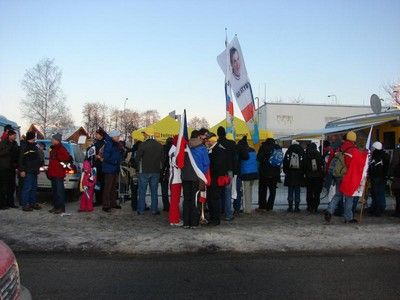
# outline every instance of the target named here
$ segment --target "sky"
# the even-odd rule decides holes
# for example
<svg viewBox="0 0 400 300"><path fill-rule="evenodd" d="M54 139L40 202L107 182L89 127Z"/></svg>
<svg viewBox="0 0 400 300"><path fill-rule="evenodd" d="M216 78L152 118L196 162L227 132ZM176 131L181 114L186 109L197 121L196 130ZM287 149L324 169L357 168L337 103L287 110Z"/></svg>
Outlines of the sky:
<svg viewBox="0 0 400 300"><path fill-rule="evenodd" d="M386 97L382 88L386 83L400 79L400 1L367 1L245 1L196 0L130 1L36 1L0 0L0 114L23 125L27 125L20 112L20 101L25 97L20 85L25 72L44 57L53 58L63 72L62 87L76 124L81 124L83 103L97 101L122 109L127 97L127 108L138 110L157 109L162 116L173 110L180 112L186 108L189 119L194 116L206 117L212 126L225 117L224 76L216 61L216 56L224 50L225 27L230 40L237 33L255 95L263 99L265 84L267 101L281 99L288 101L298 97L309 103L328 103L328 94L335 94L340 104L367 104L372 93Z"/></svg>

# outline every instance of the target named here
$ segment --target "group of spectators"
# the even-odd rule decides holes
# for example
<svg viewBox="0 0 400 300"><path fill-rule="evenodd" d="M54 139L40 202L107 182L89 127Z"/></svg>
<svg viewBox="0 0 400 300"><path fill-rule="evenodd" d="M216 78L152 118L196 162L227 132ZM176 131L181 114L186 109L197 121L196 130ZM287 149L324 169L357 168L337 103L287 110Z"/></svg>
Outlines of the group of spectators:
<svg viewBox="0 0 400 300"><path fill-rule="evenodd" d="M204 128L192 132L182 162L177 161L178 136L167 139L165 146L155 140L153 128L143 130L144 142L138 141L129 149L121 139L121 132L113 130L108 134L101 129L97 130L93 145L88 148L82 170L80 211L93 211L93 206L102 206L102 210L108 213L121 207L117 200L121 168L129 169L128 173L132 210L142 216L148 209L152 215L159 215L158 188L161 184L163 210L169 213L169 224L191 229L199 226L200 220L211 225L219 225L222 219L229 222L242 213L251 213L253 209L254 186L258 184L258 206L256 210L260 212L274 210L277 185L281 180L281 170L284 174L284 184L288 190L288 212L300 213L301 187L306 187L307 212L314 213L318 211L322 191L334 188L335 192L325 212L325 220L329 222L333 215L343 215L346 223L355 223L354 213L360 198L353 196L355 172L362 159L362 151L356 146L357 134L349 131L335 150L327 140L320 149L313 143L303 146L294 140L285 153L272 136L268 136L257 152L248 142L245 135L236 143L232 134L226 133L224 127L219 127L216 135ZM35 135L29 131L19 147L16 141L16 133L10 126L6 126L0 142L0 209L17 207L14 201L16 175L20 178L20 202L24 211L30 211L41 208L36 199L38 174L44 165L43 147L36 144ZM368 175L372 204L368 210L371 215L381 216L386 207L385 190L388 178L392 180L392 190L396 200L395 216L400 217L400 148L396 147L391 159L379 141L372 144ZM62 135L56 134L52 136L47 173L52 185L54 206L50 213L65 213L65 197L64 184L65 170L72 167L71 157L62 143ZM145 205L148 186L150 188L151 202L150 206ZM182 213L179 205L183 193Z"/></svg>

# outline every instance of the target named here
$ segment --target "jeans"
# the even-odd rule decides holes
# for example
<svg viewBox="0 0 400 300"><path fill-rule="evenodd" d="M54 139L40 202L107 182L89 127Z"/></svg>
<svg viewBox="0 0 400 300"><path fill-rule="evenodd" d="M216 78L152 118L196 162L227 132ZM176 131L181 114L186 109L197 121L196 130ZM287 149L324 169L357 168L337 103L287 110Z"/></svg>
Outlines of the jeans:
<svg viewBox="0 0 400 300"><path fill-rule="evenodd" d="M292 207L293 205L293 199L295 203L296 208L300 203L300 197L301 187L299 186L288 186L288 199L289 207Z"/></svg>
<svg viewBox="0 0 400 300"><path fill-rule="evenodd" d="M158 213L158 186L160 175L161 174L154 173L144 174L146 173L143 173L139 174L139 198L138 205L137 209L138 213L143 214L145 209L145 203L147 188L148 184L150 186L151 198L151 213L154 214Z"/></svg>
<svg viewBox="0 0 400 300"><path fill-rule="evenodd" d="M21 192L21 202L22 206L32 206L36 204L37 200L37 179L38 175L36 174L30 173L26 173L26 176L24 177L23 184Z"/></svg>
<svg viewBox="0 0 400 300"><path fill-rule="evenodd" d="M237 195L236 199L234 199L233 203L233 207L235 211L240 211L242 204L242 180L237 175L236 185Z"/></svg>
<svg viewBox="0 0 400 300"><path fill-rule="evenodd" d="M53 178L51 181L54 203L54 208L56 209L60 209L65 210L65 195L64 182L64 178Z"/></svg>
<svg viewBox="0 0 400 300"><path fill-rule="evenodd" d="M340 180L336 180L336 192L334 196L328 205L327 211L331 214L335 214L334 213L337 207L340 202L343 202L344 210L344 214L343 214L346 221L349 221L353 219L353 212L354 198L356 197L350 196L344 196L340 191L340 185L341 181Z"/></svg>
<svg viewBox="0 0 400 300"><path fill-rule="evenodd" d="M385 189L386 184L385 180L372 180L371 183L371 189L372 203L371 207L372 213L379 216L380 215L384 212L386 208Z"/></svg>
<svg viewBox="0 0 400 300"><path fill-rule="evenodd" d="M232 204L232 183L231 183L225 187L225 199L224 203L225 207L224 211L225 215L225 219L229 220L230 219L233 217ZM230 170L228 173L228 174L231 180L229 181L232 182L233 174Z"/></svg>

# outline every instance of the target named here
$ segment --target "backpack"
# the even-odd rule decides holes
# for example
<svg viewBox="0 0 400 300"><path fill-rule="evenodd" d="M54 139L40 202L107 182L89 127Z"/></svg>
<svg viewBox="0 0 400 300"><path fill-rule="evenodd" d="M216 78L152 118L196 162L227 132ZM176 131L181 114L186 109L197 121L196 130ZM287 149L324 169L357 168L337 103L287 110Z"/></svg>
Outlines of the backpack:
<svg viewBox="0 0 400 300"><path fill-rule="evenodd" d="M282 164L284 157L283 152L281 148L274 148L272 151L272 152L268 161L269 164L273 167L280 167Z"/></svg>
<svg viewBox="0 0 400 300"><path fill-rule="evenodd" d="M344 154L344 153L340 151L341 152L337 152L333 158L330 166L329 173L333 176L339 178L343 177L347 171L347 167L345 163Z"/></svg>
<svg viewBox="0 0 400 300"><path fill-rule="evenodd" d="M312 160L311 158L311 171L313 172L317 172L318 170L318 166L317 161L314 157Z"/></svg>
<svg viewBox="0 0 400 300"><path fill-rule="evenodd" d="M300 169L300 157L298 153L292 152L290 156L289 167L291 169Z"/></svg>

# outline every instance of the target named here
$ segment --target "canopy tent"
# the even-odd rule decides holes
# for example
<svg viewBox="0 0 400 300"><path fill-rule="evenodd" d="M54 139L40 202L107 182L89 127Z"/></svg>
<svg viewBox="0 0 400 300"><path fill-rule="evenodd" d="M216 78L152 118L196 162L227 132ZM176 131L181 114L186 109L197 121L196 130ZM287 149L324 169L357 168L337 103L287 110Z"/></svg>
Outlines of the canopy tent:
<svg viewBox="0 0 400 300"><path fill-rule="evenodd" d="M375 127L389 122L396 121L400 121L400 111L391 111L378 114L370 114L353 116L337 120L327 123L326 127L322 129L313 131L306 132L288 136L281 137L277 138L281 141L297 140L312 139L323 139L327 135L344 133L351 130L357 131L365 129L373 126Z"/></svg>
<svg viewBox="0 0 400 300"><path fill-rule="evenodd" d="M251 140L251 136L245 121L237 117L234 117L233 123L235 128L236 138L238 140L240 140L243 136L247 136L249 140ZM217 134L217 131L218 127L223 126L226 130L226 119L224 119L212 127L210 128L210 132ZM272 134L271 133L265 130L260 130L259 133L260 137L260 141L264 140L266 139L268 134Z"/></svg>
<svg viewBox="0 0 400 300"><path fill-rule="evenodd" d="M166 116L166 117L151 125L146 128L153 128L155 132L155 137L158 141L163 142L165 142L167 138L172 137L178 134L179 132L180 126L180 122L170 116ZM140 129L133 131L131 135L132 137L135 141L140 140L138 141L143 141L144 138L142 133L145 128L140 128ZM191 131L192 131L189 127L189 135Z"/></svg>

